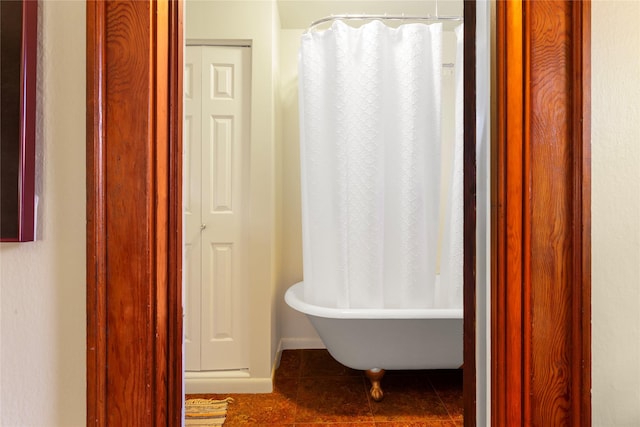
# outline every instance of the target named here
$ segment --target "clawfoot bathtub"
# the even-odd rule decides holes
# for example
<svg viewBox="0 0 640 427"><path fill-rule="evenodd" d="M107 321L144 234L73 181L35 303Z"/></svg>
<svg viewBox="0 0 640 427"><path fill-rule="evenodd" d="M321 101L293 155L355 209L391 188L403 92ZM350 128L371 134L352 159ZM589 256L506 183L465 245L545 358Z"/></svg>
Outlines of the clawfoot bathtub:
<svg viewBox="0 0 640 427"><path fill-rule="evenodd" d="M303 282L299 282L288 289L285 295L285 300L290 307L307 315L331 355L339 362L348 367L365 371L372 384L371 395L376 402L384 398L380 383L385 369L458 369L463 363L463 309L344 309L330 308L313 305L304 301Z"/></svg>

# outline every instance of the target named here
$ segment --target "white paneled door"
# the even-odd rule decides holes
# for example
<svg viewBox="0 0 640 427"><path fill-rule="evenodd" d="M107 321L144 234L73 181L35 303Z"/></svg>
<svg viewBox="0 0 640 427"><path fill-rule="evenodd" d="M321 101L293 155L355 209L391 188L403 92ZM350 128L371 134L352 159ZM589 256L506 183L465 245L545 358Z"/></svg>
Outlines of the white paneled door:
<svg viewBox="0 0 640 427"><path fill-rule="evenodd" d="M247 249L246 226L248 206L249 165L250 47L187 46L185 53L184 93L185 107L184 138L184 165L185 315L184 325L185 333L186 371L238 370L248 368Z"/></svg>

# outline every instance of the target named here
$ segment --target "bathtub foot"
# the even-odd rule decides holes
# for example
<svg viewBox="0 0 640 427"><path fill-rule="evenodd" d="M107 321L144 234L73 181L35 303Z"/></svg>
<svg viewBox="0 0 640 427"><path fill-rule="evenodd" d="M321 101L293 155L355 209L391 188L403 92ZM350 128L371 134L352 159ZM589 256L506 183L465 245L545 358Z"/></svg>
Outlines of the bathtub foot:
<svg viewBox="0 0 640 427"><path fill-rule="evenodd" d="M370 390L370 394L374 401L378 402L383 399L383 392L380 385L380 382L385 373L384 369L374 368L376 369L370 369L365 372L370 381L372 385Z"/></svg>

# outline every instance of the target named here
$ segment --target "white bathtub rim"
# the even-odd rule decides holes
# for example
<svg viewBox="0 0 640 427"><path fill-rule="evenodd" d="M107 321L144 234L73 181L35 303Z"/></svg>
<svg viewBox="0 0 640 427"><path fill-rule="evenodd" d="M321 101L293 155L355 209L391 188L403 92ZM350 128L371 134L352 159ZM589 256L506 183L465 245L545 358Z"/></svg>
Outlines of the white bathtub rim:
<svg viewBox="0 0 640 427"><path fill-rule="evenodd" d="M318 317L341 319L463 319L463 308L443 309L436 309L432 308L418 309L411 308L403 309L391 309L387 308L371 309L344 309L318 306L305 302L303 298L303 282L301 281L291 286L285 293L285 302L292 308L302 313Z"/></svg>

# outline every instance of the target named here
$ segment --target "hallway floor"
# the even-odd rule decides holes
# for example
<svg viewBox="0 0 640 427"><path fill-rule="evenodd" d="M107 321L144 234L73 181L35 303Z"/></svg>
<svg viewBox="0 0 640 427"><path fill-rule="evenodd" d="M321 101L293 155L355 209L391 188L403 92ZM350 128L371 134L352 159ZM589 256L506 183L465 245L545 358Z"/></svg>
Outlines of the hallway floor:
<svg viewBox="0 0 640 427"><path fill-rule="evenodd" d="M280 365L275 374L273 394L221 394L187 395L187 398L210 398L219 399L231 397L235 400L229 406L225 426L249 425L256 426L297 426L314 427L318 426L389 427L403 426L412 427L463 426L462 370L387 371L381 383L384 394L382 402L374 402L369 395L370 384L363 372L345 367L334 360L326 350L285 350L282 354Z"/></svg>

